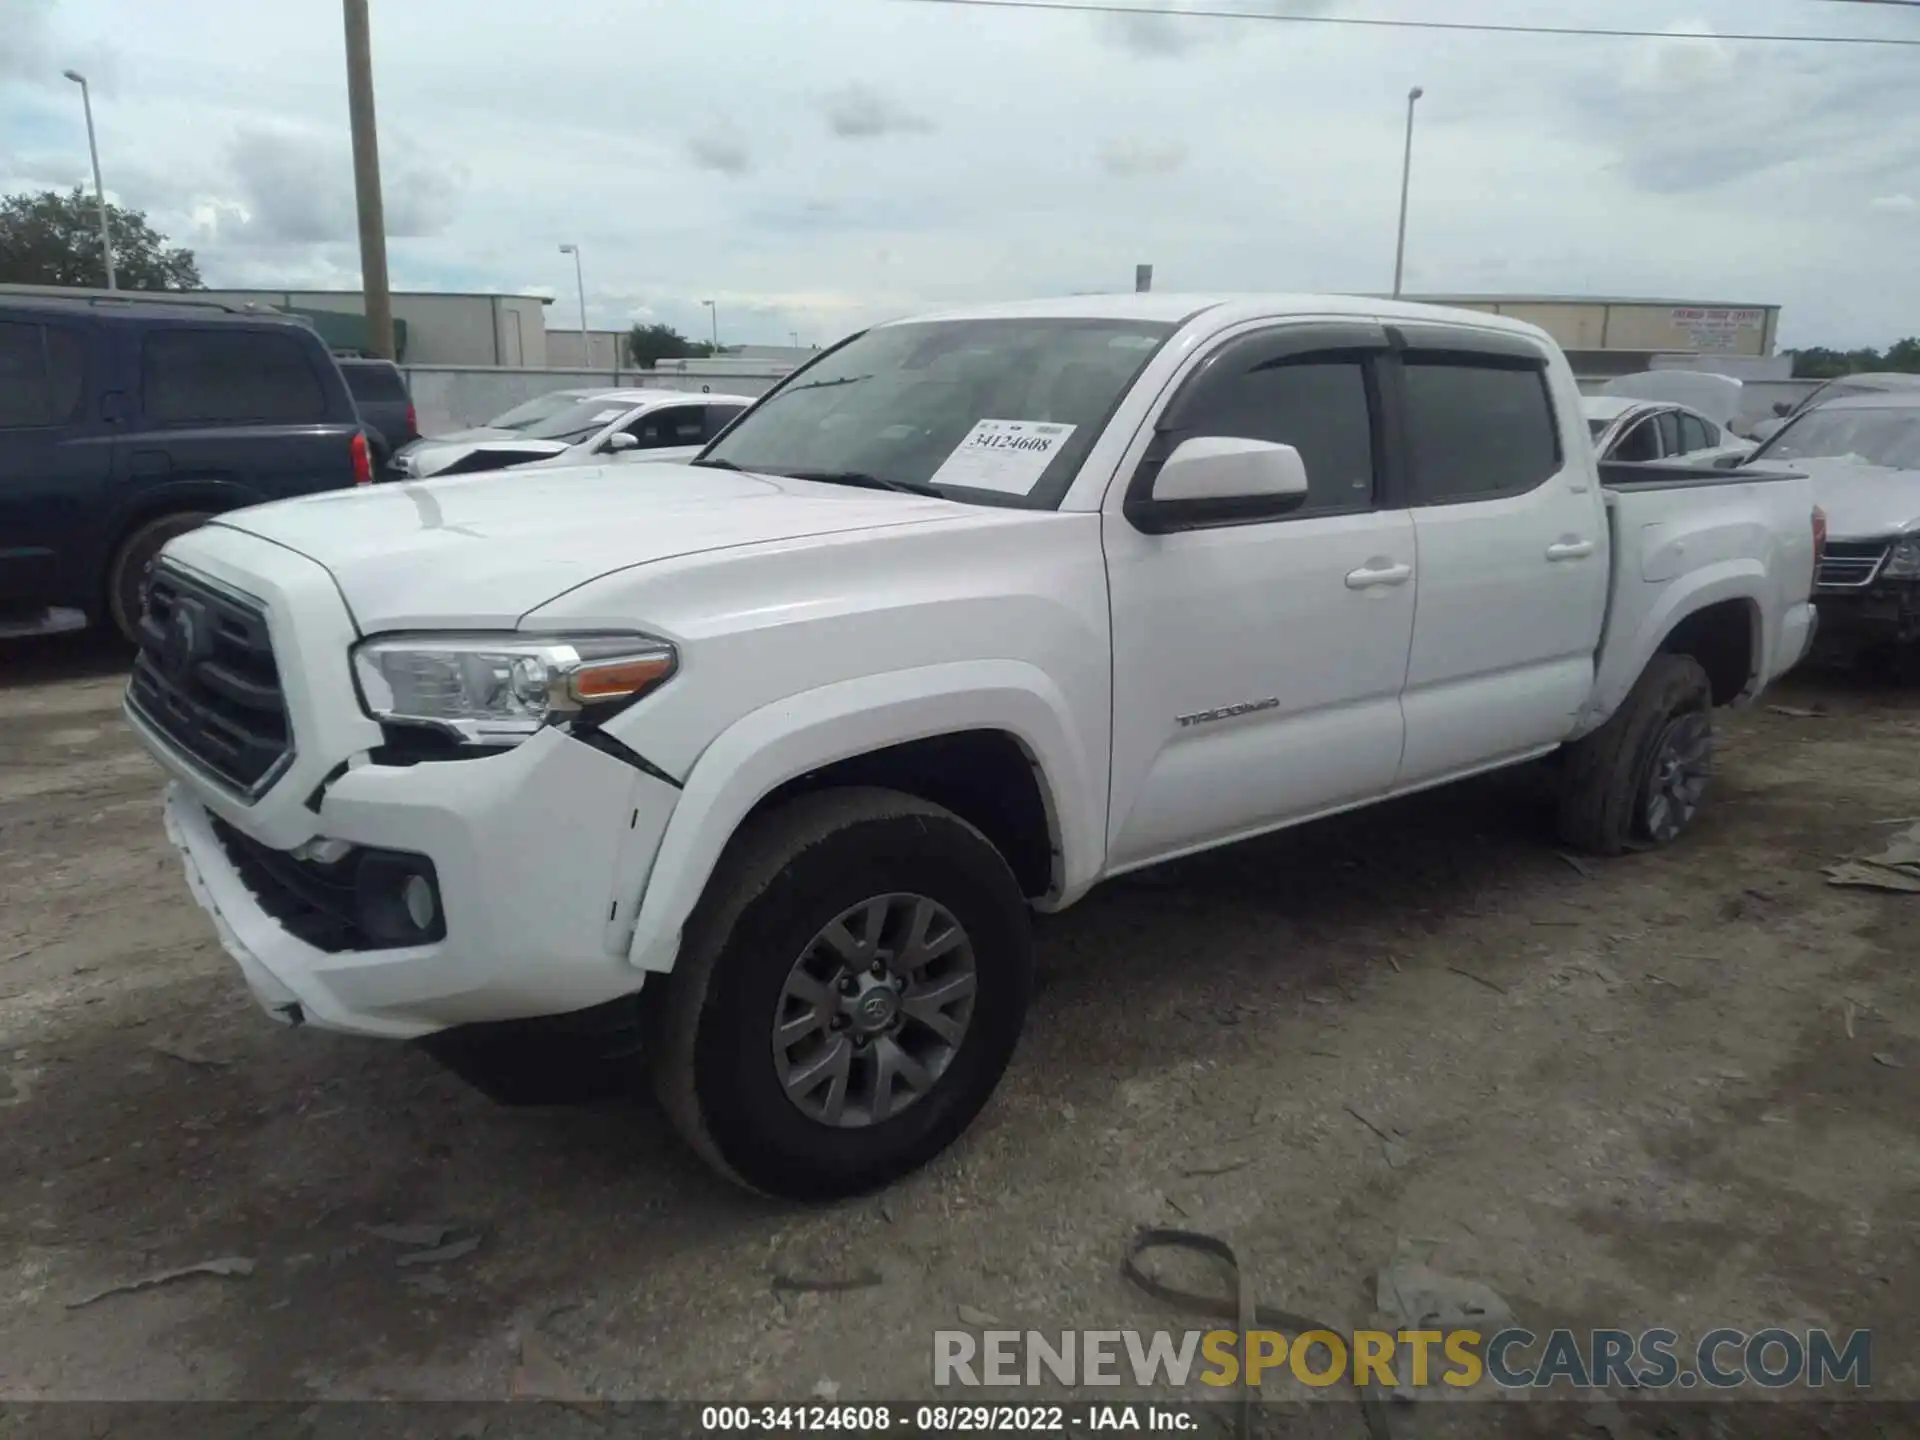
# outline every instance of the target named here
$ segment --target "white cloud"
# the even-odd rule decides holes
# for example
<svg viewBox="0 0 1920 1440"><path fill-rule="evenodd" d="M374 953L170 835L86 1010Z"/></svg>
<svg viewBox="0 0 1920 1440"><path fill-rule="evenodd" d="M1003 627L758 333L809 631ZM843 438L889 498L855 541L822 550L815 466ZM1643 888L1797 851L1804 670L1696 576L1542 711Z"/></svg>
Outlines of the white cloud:
<svg viewBox="0 0 1920 1440"><path fill-rule="evenodd" d="M1905 193L1898 193L1873 198L1869 203L1869 209L1878 213L1901 215L1909 215L1920 213L1920 201L1913 196Z"/></svg>

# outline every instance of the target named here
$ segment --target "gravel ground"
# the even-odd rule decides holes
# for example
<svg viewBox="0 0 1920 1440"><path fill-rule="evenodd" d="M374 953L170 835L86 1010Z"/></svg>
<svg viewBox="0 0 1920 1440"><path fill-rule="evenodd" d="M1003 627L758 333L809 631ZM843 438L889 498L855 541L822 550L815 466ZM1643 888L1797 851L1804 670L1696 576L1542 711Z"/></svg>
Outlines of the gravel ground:
<svg viewBox="0 0 1920 1440"><path fill-rule="evenodd" d="M929 1394L931 1333L985 1313L1014 1328L1191 1327L1118 1279L1125 1241L1140 1224L1184 1225L1232 1238L1266 1300L1347 1326L1371 1321L1374 1277L1402 1236L1437 1239L1436 1267L1490 1284L1529 1326L1872 1328L1877 1396L1920 1400L1920 983L1920 898L1828 887L1821 866L1878 847L1894 819L1920 816L1920 691L1814 674L1768 697L1819 717L1756 710L1724 718L1721 778L1699 828L1671 851L1579 866L1558 855L1527 777L1460 786L1117 882L1039 928L1042 987L1012 1073L972 1133L932 1167L879 1197L811 1211L738 1194L689 1157L647 1105L519 1111L494 1107L412 1049L275 1026L256 1010L189 895L159 826L159 777L118 718L119 656L69 644L0 655L0 1399L637 1398L904 1398ZM126 1280L222 1256L252 1269L73 1303ZM431 1264L367 1228L397 1223L478 1240ZM795 1292L794 1280L875 1280L837 1293Z"/></svg>

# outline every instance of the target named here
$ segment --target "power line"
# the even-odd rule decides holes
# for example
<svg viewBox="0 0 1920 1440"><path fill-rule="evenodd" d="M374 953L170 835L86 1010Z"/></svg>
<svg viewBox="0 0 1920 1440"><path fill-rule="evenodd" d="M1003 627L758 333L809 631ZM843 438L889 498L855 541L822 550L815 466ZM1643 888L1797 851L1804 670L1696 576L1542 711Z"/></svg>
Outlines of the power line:
<svg viewBox="0 0 1920 1440"><path fill-rule="evenodd" d="M1608 28L1375 18L1336 15L1271 13L1104 3L1100 0L896 0L901 3L985 9L1121 15L1143 15L1410 30L1564 36L1789 43L1849 46L1892 46L1920 48L1920 37L1909 38L1761 33L1681 32ZM1852 3L1892 3L1896 0L1848 0Z"/></svg>
<svg viewBox="0 0 1920 1440"><path fill-rule="evenodd" d="M1816 3L1833 3L1882 6L1898 8L1920 8L1920 0L1816 0Z"/></svg>

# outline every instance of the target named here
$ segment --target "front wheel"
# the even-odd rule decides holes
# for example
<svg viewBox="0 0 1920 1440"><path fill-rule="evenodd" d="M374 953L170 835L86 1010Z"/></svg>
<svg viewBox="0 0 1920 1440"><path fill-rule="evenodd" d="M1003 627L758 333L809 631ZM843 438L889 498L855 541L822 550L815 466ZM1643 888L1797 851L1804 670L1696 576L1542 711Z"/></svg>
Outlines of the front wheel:
<svg viewBox="0 0 1920 1440"><path fill-rule="evenodd" d="M1711 684L1702 666L1689 655L1657 654L1620 707L1604 725L1565 749L1558 828L1566 842L1600 855L1616 855L1630 848L1666 845L1681 836L1701 809L1712 773Z"/></svg>
<svg viewBox="0 0 1920 1440"><path fill-rule="evenodd" d="M194 511L166 515L145 522L122 541L111 561L107 578L106 601L112 623L121 636L131 643L138 644L138 628L144 607L144 587L157 555L166 542L178 535L198 527L211 517L210 513Z"/></svg>
<svg viewBox="0 0 1920 1440"><path fill-rule="evenodd" d="M852 788L805 795L750 824L722 857L669 980L653 1057L656 1090L680 1133L719 1171L757 1191L792 1199L825 1200L872 1190L914 1170L945 1149L973 1120L1001 1079L1021 1029L1031 983L1031 948L1024 899L1003 857L973 826L943 808L897 792Z"/></svg>

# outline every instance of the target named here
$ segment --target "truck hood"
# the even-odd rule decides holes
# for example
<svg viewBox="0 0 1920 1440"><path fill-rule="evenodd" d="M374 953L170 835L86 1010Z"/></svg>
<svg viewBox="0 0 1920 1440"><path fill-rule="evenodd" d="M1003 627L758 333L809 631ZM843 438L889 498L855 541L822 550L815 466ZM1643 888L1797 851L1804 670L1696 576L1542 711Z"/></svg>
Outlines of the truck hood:
<svg viewBox="0 0 1920 1440"><path fill-rule="evenodd" d="M1790 470L1809 475L1813 480L1815 502L1826 512L1829 536L1836 539L1873 539L1898 535L1920 526L1920 471L1884 468L1845 458L1825 458L1761 463L1767 468Z"/></svg>
<svg viewBox="0 0 1920 1440"><path fill-rule="evenodd" d="M414 628L512 628L522 616L575 587L621 569L703 552L880 527L950 522L978 512L949 500L674 464L519 470L327 492L227 513L211 523L262 537L315 561L331 572L362 634Z"/></svg>

